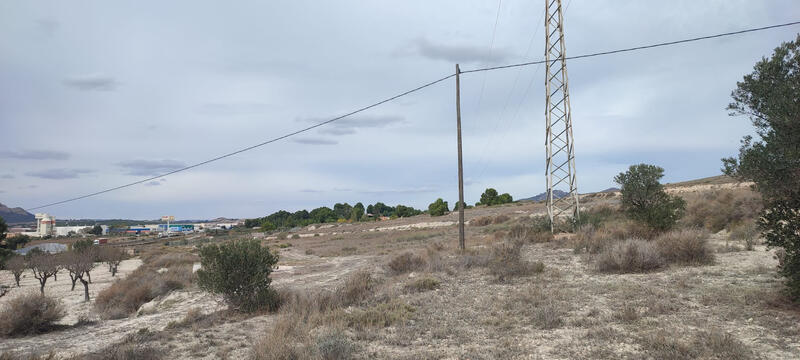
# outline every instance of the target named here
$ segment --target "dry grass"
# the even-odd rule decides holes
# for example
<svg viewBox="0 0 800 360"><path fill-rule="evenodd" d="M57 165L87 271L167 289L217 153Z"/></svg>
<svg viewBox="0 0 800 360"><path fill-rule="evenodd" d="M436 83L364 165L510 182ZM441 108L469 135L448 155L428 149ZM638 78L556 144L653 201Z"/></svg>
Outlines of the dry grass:
<svg viewBox="0 0 800 360"><path fill-rule="evenodd" d="M514 277L527 276L536 273L540 273L544 271L544 264L540 262L531 262L522 258L522 249L523 243L520 241L507 241L493 247L490 261L488 263L490 273L497 277L498 281L507 281Z"/></svg>
<svg viewBox="0 0 800 360"><path fill-rule="evenodd" d="M714 331L701 331L695 334L689 342L676 337L682 333L669 333L662 331L642 337L638 341L644 352L652 358L672 360L685 360L701 358L712 358L738 360L752 359L755 355L745 345L728 333L712 330Z"/></svg>
<svg viewBox="0 0 800 360"><path fill-rule="evenodd" d="M715 261L713 251L709 245L708 240L709 235L706 231L695 229L683 229L667 232L657 237L655 241L662 256L667 262L688 265L696 265L711 264Z"/></svg>
<svg viewBox="0 0 800 360"><path fill-rule="evenodd" d="M616 243L609 247L599 254L595 260L595 265L598 271L608 272L631 273L652 271L664 267L666 263L659 250L654 243L638 239L630 239L625 241Z"/></svg>
<svg viewBox="0 0 800 360"><path fill-rule="evenodd" d="M419 271L423 269L426 264L423 258L411 252L405 252L391 259L387 265L390 272L396 275L402 274L414 271Z"/></svg>
<svg viewBox="0 0 800 360"><path fill-rule="evenodd" d="M95 307L103 318L110 319L124 318L137 311L141 305L168 293L173 290L185 288L194 282L195 275L192 271L192 265L187 261L177 261L186 258L169 256L170 258L162 257L152 265L148 264L137 269L125 278L116 282L98 294L95 301ZM165 272L159 273L155 269L168 264L174 264Z"/></svg>
<svg viewBox="0 0 800 360"><path fill-rule="evenodd" d="M7 337L11 337L22 336L46 332L54 328L54 323L61 319L65 314L64 308L58 300L50 297L44 296L37 292L32 291L16 297L11 300L6 305L0 312L0 336Z"/></svg>
<svg viewBox="0 0 800 360"><path fill-rule="evenodd" d="M688 201L686 213L681 222L689 226L702 227L710 231L715 232L746 222L754 220L762 208L761 198L758 193L745 189L708 192Z"/></svg>
<svg viewBox="0 0 800 360"><path fill-rule="evenodd" d="M441 283L438 279L430 277L424 277L415 280L405 286L405 288L411 291L416 292L421 292L433 290L438 289Z"/></svg>
<svg viewBox="0 0 800 360"><path fill-rule="evenodd" d="M98 352L84 355L80 359L95 360L158 360L165 357L165 351L149 343L158 339L159 334L150 331L146 328L142 328L138 332L128 335L120 342L109 346Z"/></svg>

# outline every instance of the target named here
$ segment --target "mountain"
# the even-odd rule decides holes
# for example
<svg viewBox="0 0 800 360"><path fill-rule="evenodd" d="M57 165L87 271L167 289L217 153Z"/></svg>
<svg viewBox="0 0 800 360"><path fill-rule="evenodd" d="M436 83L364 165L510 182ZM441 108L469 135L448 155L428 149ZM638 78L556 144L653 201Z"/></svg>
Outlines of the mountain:
<svg viewBox="0 0 800 360"><path fill-rule="evenodd" d="M613 188L609 188L602 191L599 192L602 193L616 192L620 191L620 189L615 187L611 187Z"/></svg>
<svg viewBox="0 0 800 360"><path fill-rule="evenodd" d="M29 213L23 209L19 207L14 208L10 208L0 203L0 217L2 217L7 224L15 223L19 223L34 222L35 218L33 214Z"/></svg>
<svg viewBox="0 0 800 360"><path fill-rule="evenodd" d="M529 198L521 199L519 200L522 201L542 201L546 200L547 194L546 192L545 192ZM559 190L555 189L557 190L553 190L553 197L556 199L564 197L568 195L569 195L569 193Z"/></svg>

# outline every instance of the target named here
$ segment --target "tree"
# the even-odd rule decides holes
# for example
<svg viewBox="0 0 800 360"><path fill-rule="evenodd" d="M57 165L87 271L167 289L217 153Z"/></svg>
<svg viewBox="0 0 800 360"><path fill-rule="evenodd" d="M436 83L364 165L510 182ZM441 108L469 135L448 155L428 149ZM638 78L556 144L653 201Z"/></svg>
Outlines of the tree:
<svg viewBox="0 0 800 360"><path fill-rule="evenodd" d="M361 221L361 220L365 213L365 209L363 204L359 201L357 204L353 206L350 216L350 219L354 221Z"/></svg>
<svg viewBox="0 0 800 360"><path fill-rule="evenodd" d="M337 217L337 219L348 219L351 215L351 214L353 207L347 203L342 204L337 202L334 206L333 210Z"/></svg>
<svg viewBox="0 0 800 360"><path fill-rule="evenodd" d="M99 256L100 260L106 263L108 267L109 271L113 277L117 274L119 264L127 258L126 254L121 250L117 248L107 246L100 248L99 252Z"/></svg>
<svg viewBox="0 0 800 360"><path fill-rule="evenodd" d="M738 157L723 159L724 173L742 180L754 181L754 188L762 195L763 209L757 222L768 246L784 248L785 256L779 272L786 278L789 296L795 300L800 300L800 215L800 138L800 51L800 34L794 41L782 43L769 58L763 58L755 64L754 71L743 78L731 94L733 101L728 107L732 116L747 115L754 126L759 139L755 140L750 135L743 138Z"/></svg>
<svg viewBox="0 0 800 360"><path fill-rule="evenodd" d="M428 206L428 211L431 216L440 216L444 215L449 212L448 203L441 198L439 198Z"/></svg>
<svg viewBox="0 0 800 360"><path fill-rule="evenodd" d="M459 209L459 203L460 203L457 199L454 203L453 211L455 211ZM472 208L472 206L465 203L464 204L464 209L468 209Z"/></svg>
<svg viewBox="0 0 800 360"><path fill-rule="evenodd" d="M103 228L99 225L94 225L89 232L90 234L97 235L102 235L103 231Z"/></svg>
<svg viewBox="0 0 800 360"><path fill-rule="evenodd" d="M271 222L269 220L265 220L263 221L262 221L260 226L260 230L266 232L276 230L277 227Z"/></svg>
<svg viewBox="0 0 800 360"><path fill-rule="evenodd" d="M498 195L497 190L492 188L487 188L481 196L479 202L475 205L484 205L488 206L504 204L513 202L513 199L511 195L507 193L503 193L502 195Z"/></svg>
<svg viewBox="0 0 800 360"><path fill-rule="evenodd" d="M90 301L88 287L89 282L86 278L92 269L96 266L95 259L97 256L97 247L93 246L88 248L74 249L62 254L63 258L63 266L70 274L71 278L76 278L84 285L84 298L85 302ZM72 290L74 290L75 280L73 280L73 285Z"/></svg>
<svg viewBox="0 0 800 360"><path fill-rule="evenodd" d="M61 268L60 259L53 255L45 252L37 248L35 248L28 252L26 258L28 266L33 273L35 278L40 282L40 290L42 295L44 295L44 288L46 283L49 278L54 276Z"/></svg>
<svg viewBox="0 0 800 360"><path fill-rule="evenodd" d="M622 209L630 218L644 223L654 230L663 231L672 228L685 211L685 201L677 196L671 196L665 193L663 185L658 182L663 176L664 169L655 165L639 164L630 166L627 172L618 174L614 179L616 183L620 185L622 196Z"/></svg>
<svg viewBox="0 0 800 360"><path fill-rule="evenodd" d="M394 214L398 217L409 217L421 214L423 212L421 211L412 207L401 205L397 205L395 208Z"/></svg>
<svg viewBox="0 0 800 360"><path fill-rule="evenodd" d="M227 244L203 246L200 251L200 255L202 267L197 273L199 286L208 291L221 294L228 304L238 311L249 312L255 311L265 306L272 310L278 306L278 296L270 286L271 282L270 275L278 260L278 256L255 240L239 240Z"/></svg>
<svg viewBox="0 0 800 360"><path fill-rule="evenodd" d="M6 261L6 268L13 274L17 287L21 286L20 285L20 278L27 266L23 257L16 254Z"/></svg>

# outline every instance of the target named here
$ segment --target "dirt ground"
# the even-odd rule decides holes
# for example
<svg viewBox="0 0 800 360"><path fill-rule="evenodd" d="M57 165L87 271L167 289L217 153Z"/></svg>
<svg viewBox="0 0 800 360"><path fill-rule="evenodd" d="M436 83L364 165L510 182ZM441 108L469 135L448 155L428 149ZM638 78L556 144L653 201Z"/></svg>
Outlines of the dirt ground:
<svg viewBox="0 0 800 360"><path fill-rule="evenodd" d="M401 275L391 275L384 264L402 251L423 252L431 243L443 244L442 257L455 261L459 255L454 249L457 242L456 213L437 218L424 216L381 222L308 227L279 239L266 237L263 241L280 254L279 268L273 273L275 287L309 291L334 288L356 270L369 270L378 281L381 294L411 306L411 317L406 321L375 329L345 331L356 347L355 357L361 359L680 359L693 352L702 358L800 359L800 310L781 296L781 279L775 275L776 260L766 247L758 244L753 251L732 251L726 231L711 235L712 248L719 249L713 266L670 266L663 270L641 274L611 274L595 271L590 255L574 253L565 235L551 242L524 245L523 259L543 262L544 272L500 282L484 268L447 267L436 271L425 269ZM173 326L194 308L205 314L226 314L220 298L193 287L168 294L142 306L136 315L121 320L100 320L83 298L79 288L69 292L69 278L63 273L57 282L47 284L46 292L61 299L70 312L61 322L70 326L83 316L96 322L41 335L0 340L0 352L33 353L55 352L60 356L74 356L98 351L142 329L161 332L154 342L167 351L166 359L247 359L254 341L270 331L277 315L240 316L183 327ZM482 227L467 225L467 247L481 250L499 241L494 233L507 230L511 223L545 212L542 203L524 203L467 210L467 219L504 214L513 219L506 222ZM94 283L90 285L91 298L114 281L101 265L92 272ZM27 272L21 287L0 299L0 306L21 291L38 291L38 282ZM423 277L438 280L438 287L428 291L408 291L408 285ZM586 207L616 202L613 194L585 198ZM137 258L122 263L119 278L127 275L142 263ZM1 271L0 283L10 285L14 281L9 272ZM708 184L690 184L692 191L705 191ZM164 245L150 245L155 252Z"/></svg>

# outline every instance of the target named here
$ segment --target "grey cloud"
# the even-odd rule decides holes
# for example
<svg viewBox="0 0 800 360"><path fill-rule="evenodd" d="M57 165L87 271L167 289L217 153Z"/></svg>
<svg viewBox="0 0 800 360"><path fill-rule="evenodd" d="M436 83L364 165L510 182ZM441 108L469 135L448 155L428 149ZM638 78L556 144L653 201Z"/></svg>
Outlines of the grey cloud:
<svg viewBox="0 0 800 360"><path fill-rule="evenodd" d="M440 44L435 44L424 38L417 40L415 44L417 52L424 57L435 60L445 60L451 63L499 63L507 61L510 55L507 50L499 49L495 49L491 51L485 46L458 45Z"/></svg>
<svg viewBox="0 0 800 360"><path fill-rule="evenodd" d="M434 192L438 190L433 188L427 187L419 187L415 188L407 188L393 189L389 189L369 190L359 191L360 193L371 194L400 194L423 193Z"/></svg>
<svg viewBox="0 0 800 360"><path fill-rule="evenodd" d="M14 175L9 174L5 174L1 176L0 177L0 178L5 179L13 179L15 178Z"/></svg>
<svg viewBox="0 0 800 360"><path fill-rule="evenodd" d="M338 142L333 140L322 139L316 138L299 138L294 140L294 142L302 144L313 145L334 145L338 144Z"/></svg>
<svg viewBox="0 0 800 360"><path fill-rule="evenodd" d="M245 102L241 103L208 103L201 106L199 112L203 114L214 115L242 115L263 114L272 109L272 105L264 103L248 103Z"/></svg>
<svg viewBox="0 0 800 360"><path fill-rule="evenodd" d="M36 23L40 30L48 36L53 36L58 30L61 24L57 21L52 19L41 19L36 21Z"/></svg>
<svg viewBox="0 0 800 360"><path fill-rule="evenodd" d="M147 182L143 185L148 186L160 186L162 183L158 181L149 181L151 182Z"/></svg>
<svg viewBox="0 0 800 360"><path fill-rule="evenodd" d="M319 193L323 192L322 190L314 189L301 189L300 192L307 193Z"/></svg>
<svg viewBox="0 0 800 360"><path fill-rule="evenodd" d="M111 77L98 74L88 74L86 75L72 76L63 80L63 85L84 91L110 91L116 89L117 83L115 79Z"/></svg>
<svg viewBox="0 0 800 360"><path fill-rule="evenodd" d="M80 175L94 172L93 170L83 169L75 169L58 168L54 169L50 169L25 173L28 176L46 179L58 180L61 179L69 179L78 178Z"/></svg>
<svg viewBox="0 0 800 360"><path fill-rule="evenodd" d="M371 116L364 116L342 119L320 128L318 132L322 134L335 135L346 135L355 134L358 129L367 128L381 128L405 122L404 117L392 115L373 115ZM325 119L311 118L302 120L310 123L319 123L325 121Z"/></svg>
<svg viewBox="0 0 800 360"><path fill-rule="evenodd" d="M22 151L0 151L0 158L8 158L28 160L67 160L70 156L67 152L44 150L24 150Z"/></svg>
<svg viewBox="0 0 800 360"><path fill-rule="evenodd" d="M124 161L117 164L127 170L127 174L139 176L152 176L171 171L185 167L185 164L179 161L166 159L162 160L147 160L142 159L136 160Z"/></svg>

